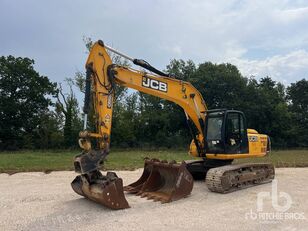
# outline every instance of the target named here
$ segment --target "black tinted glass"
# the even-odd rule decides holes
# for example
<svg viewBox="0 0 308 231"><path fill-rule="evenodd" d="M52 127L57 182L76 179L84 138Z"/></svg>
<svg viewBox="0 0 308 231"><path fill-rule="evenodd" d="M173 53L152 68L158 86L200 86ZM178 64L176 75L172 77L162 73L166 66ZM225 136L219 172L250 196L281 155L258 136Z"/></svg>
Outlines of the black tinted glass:
<svg viewBox="0 0 308 231"><path fill-rule="evenodd" d="M221 140L222 138L222 133L221 135L222 130L223 118L222 116L218 117L212 117L208 118L207 137L208 140Z"/></svg>

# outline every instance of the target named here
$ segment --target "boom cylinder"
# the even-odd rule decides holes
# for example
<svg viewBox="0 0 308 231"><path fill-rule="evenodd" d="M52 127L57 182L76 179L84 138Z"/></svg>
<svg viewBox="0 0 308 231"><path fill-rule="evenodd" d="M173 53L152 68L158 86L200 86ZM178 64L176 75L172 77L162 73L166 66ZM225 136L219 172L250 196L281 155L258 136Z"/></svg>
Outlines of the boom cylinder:
<svg viewBox="0 0 308 231"><path fill-rule="evenodd" d="M158 75L167 77L171 77L170 75L163 72L150 65L149 63L144 60L140 59L136 59L129 56L125 54L120 52L113 48L105 44L101 41L101 44L108 50L124 58L129 60L134 63L134 64L142 67Z"/></svg>

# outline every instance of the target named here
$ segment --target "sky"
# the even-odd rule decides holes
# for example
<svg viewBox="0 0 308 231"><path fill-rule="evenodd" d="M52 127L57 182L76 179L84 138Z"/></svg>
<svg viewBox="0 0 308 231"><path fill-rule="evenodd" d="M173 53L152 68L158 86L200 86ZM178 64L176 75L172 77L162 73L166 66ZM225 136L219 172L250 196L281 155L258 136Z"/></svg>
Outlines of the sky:
<svg viewBox="0 0 308 231"><path fill-rule="evenodd" d="M128 0L106 1L66 0L0 0L0 55L9 55L27 57L35 60L35 69L42 75L48 76L52 81L63 82L65 78L74 76L75 71L83 70L87 55L83 40L83 36L90 37L94 40L101 39L107 44L135 58L141 58L146 60L154 66L163 70L172 58L187 60L191 59L197 64L207 61L218 63L231 63L237 66L243 75L248 77L253 76L257 79L268 76L286 85L304 78L308 79L308 1L289 0L261 0L257 1L249 0L245 1L237 0L150 0L146 1Z"/></svg>

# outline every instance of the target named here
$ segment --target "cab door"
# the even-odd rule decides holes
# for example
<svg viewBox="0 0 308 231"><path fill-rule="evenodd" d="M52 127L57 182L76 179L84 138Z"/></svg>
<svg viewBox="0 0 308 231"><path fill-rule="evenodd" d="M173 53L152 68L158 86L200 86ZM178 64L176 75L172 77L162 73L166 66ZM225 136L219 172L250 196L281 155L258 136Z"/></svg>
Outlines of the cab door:
<svg viewBox="0 0 308 231"><path fill-rule="evenodd" d="M225 153L224 134L224 128L225 112L223 111L218 111L214 110L216 111L211 111L207 112L206 122L205 131L205 135L206 153L216 154L219 153Z"/></svg>
<svg viewBox="0 0 308 231"><path fill-rule="evenodd" d="M225 140L225 153L227 154L248 153L248 143L247 130L245 118L242 112L236 111L229 111L226 116L225 125L225 136L224 134Z"/></svg>

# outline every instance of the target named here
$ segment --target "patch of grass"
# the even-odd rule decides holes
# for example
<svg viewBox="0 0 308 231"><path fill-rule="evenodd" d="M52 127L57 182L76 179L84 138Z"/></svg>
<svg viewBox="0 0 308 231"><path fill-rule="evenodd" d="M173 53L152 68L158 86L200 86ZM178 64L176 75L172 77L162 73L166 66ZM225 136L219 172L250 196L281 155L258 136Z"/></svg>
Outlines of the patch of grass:
<svg viewBox="0 0 308 231"><path fill-rule="evenodd" d="M21 151L17 152L0 152L0 172L4 172L11 173L27 171L42 171L47 172L61 170L73 170L73 158L79 151ZM165 150L158 151L128 150L115 150L108 156L108 160L105 162L104 169L107 170L131 170L143 167L143 160L145 157L180 161L185 160L193 158L187 155L187 151ZM261 162L272 163L277 167L308 167L308 150L282 150L280 151L273 151L270 155L263 158L257 158L236 160L234 163L252 162Z"/></svg>
<svg viewBox="0 0 308 231"><path fill-rule="evenodd" d="M20 151L18 152L4 152L0 153L0 172L4 172L11 173L29 171L42 171L47 172L59 170L73 170L73 158L75 153L68 151L60 151L62 152L54 151Z"/></svg>
<svg viewBox="0 0 308 231"><path fill-rule="evenodd" d="M74 170L73 163L73 157L81 151L39 151L34 151L0 152L0 172L4 172L12 174L17 172L36 171L41 171L46 172L62 170ZM145 157L170 160L180 161L189 158L186 151L151 151L129 150L115 150L109 155L104 165L104 170L131 170L143 167L144 159Z"/></svg>
<svg viewBox="0 0 308 231"><path fill-rule="evenodd" d="M109 155L107 160L105 163L105 169L108 170L114 169L119 170L130 170L138 168L142 168L144 164L144 159L145 157L154 158L162 160L173 160L180 161L188 159L192 159L188 156L187 151L175 151L171 150L157 151L145 151L132 150L128 151L117 151L113 152Z"/></svg>
<svg viewBox="0 0 308 231"><path fill-rule="evenodd" d="M262 158L254 158L242 159L234 161L234 163L257 162L256 163L260 162L265 163L273 163L275 167L308 167L308 151L307 149L305 150L276 150L272 151L269 155Z"/></svg>

